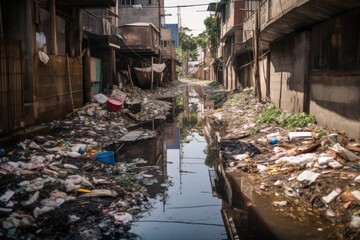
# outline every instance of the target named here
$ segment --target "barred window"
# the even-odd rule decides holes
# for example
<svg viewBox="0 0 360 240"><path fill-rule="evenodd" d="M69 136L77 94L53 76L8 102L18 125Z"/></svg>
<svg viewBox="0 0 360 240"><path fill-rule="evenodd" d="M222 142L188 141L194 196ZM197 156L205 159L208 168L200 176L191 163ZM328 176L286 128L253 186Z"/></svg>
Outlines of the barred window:
<svg viewBox="0 0 360 240"><path fill-rule="evenodd" d="M122 2L122 5L135 5L136 3L136 1L134 0L122 0L121 4Z"/></svg>

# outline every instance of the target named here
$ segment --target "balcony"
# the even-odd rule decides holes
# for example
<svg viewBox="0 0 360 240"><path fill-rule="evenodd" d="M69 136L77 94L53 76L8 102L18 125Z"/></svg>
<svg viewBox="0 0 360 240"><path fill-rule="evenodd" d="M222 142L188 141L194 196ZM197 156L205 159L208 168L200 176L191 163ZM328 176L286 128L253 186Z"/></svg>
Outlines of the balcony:
<svg viewBox="0 0 360 240"><path fill-rule="evenodd" d="M121 47L121 52L126 53L138 53L150 55L158 55L160 51L160 33L158 29L154 25L150 23L135 23L123 25L118 27L118 32L122 37L125 43Z"/></svg>
<svg viewBox="0 0 360 240"><path fill-rule="evenodd" d="M298 29L301 29L315 24L337 15L343 12L348 11L357 7L360 7L360 1L356 0L338 1L340 0L325 0L321 1L315 0L283 0L275 1L267 0L261 9L261 37L264 41L269 42L273 41Z"/></svg>

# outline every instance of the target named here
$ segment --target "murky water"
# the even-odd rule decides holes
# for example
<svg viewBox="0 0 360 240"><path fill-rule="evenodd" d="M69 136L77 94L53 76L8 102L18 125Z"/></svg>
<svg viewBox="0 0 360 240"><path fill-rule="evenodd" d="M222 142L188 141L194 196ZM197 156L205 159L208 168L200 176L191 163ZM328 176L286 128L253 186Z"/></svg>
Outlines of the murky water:
<svg viewBox="0 0 360 240"><path fill-rule="evenodd" d="M330 225L321 219L305 216L299 221L291 221L296 218L301 218L302 214L278 211L271 208L271 199L253 190L254 184L244 178L237 178L236 183L241 182L241 187L230 180L224 173L225 169L219 158L219 151L211 151L203 135L203 131L206 132L206 138L211 146L215 145L212 133L204 130L201 114L206 107L211 107L198 87L190 87L177 100L178 104L182 102L184 111L177 117L174 123L158 123L159 136L155 139L137 143L133 148L129 146L125 147L127 154L124 158L131 159L138 157L146 159L149 164L145 171L156 179L147 184L149 193L151 197L150 201L151 207L133 222L128 232L126 239L170 239L174 240L193 239L246 239L250 240L257 239L330 239L329 236L333 236ZM302 212L300 207L297 211Z"/></svg>
<svg viewBox="0 0 360 240"><path fill-rule="evenodd" d="M222 201L213 190L211 180L214 172L212 160L207 154L207 144L200 131L193 130L200 123L198 116L198 112L202 107L193 89L189 95L187 91L181 98L184 102L184 111L174 123L166 125L163 130L164 138L163 140L164 152L163 162L159 161L157 164L162 166L163 172L163 187L161 191L155 186L149 186L150 195L155 196L150 201L152 208L145 212L142 217L133 222L128 233L128 239L210 239L228 239L221 214ZM160 179L158 185L162 184Z"/></svg>

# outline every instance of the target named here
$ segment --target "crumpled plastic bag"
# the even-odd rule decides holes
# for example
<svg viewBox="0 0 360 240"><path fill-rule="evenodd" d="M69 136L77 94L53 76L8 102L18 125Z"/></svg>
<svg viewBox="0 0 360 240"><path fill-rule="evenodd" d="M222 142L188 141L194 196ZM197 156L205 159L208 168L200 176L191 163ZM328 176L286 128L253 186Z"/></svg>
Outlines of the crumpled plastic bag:
<svg viewBox="0 0 360 240"><path fill-rule="evenodd" d="M336 143L333 147L329 147L329 149L335 152L340 156L345 159L349 161L353 161L360 160L360 157L359 157L355 154L343 147L338 143Z"/></svg>
<svg viewBox="0 0 360 240"><path fill-rule="evenodd" d="M49 56L44 52L40 51L38 53L40 61L44 63L45 64L47 64L49 60Z"/></svg>

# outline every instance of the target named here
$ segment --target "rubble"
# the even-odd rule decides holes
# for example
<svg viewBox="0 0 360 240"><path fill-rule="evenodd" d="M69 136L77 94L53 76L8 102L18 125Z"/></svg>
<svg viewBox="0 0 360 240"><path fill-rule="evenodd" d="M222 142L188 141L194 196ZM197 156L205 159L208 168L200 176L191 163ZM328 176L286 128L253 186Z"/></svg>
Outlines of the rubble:
<svg viewBox="0 0 360 240"><path fill-rule="evenodd" d="M219 150L221 158L225 163L225 172L242 177L250 176L260 183L258 189L263 190L258 193L274 197L272 202L275 207L287 209L284 213L293 217L303 212L296 212L296 208L312 208L319 217L325 216L333 226L339 238L350 239L359 238L359 216L360 206L358 198L360 175L359 143L339 131L327 129L317 125L314 116L303 113L299 114L290 114L282 111L270 103L259 103L255 97L252 89L245 89L241 92L230 92L219 102L214 105L218 108L205 110L204 117L212 130L205 129L208 135L212 134L218 138L213 147ZM351 198L344 200L344 192L350 192ZM207 94L211 99L211 87L206 87ZM218 94L218 90L216 90L214 94Z"/></svg>
<svg viewBox="0 0 360 240"><path fill-rule="evenodd" d="M20 140L15 146L8 146L0 149L0 218L3 223L0 232L0 238L25 239L46 239L51 236L55 239L99 239L103 237L107 239L119 239L127 230L127 225L137 218L141 212L149 208L148 195L146 185L157 183L156 177L147 172L155 167L159 175L162 171L156 167L146 166L147 160L143 159L135 159L128 162L115 162L114 151L112 157L114 161L110 164L99 157L103 153L107 153L112 146L123 141L122 137L127 136L136 128L139 133L133 141L155 138L158 134L154 131L139 128L138 125L169 115L172 109L172 104L158 99L178 93L174 90L159 88L154 92L145 91L135 88L125 93L116 89L110 95L102 94L96 94L90 103L81 108L76 109L63 120L57 120L49 123L49 133L42 135L36 135L29 138ZM119 111L111 112L106 104L111 97L126 102L141 102L141 111L133 112L123 106Z"/></svg>

